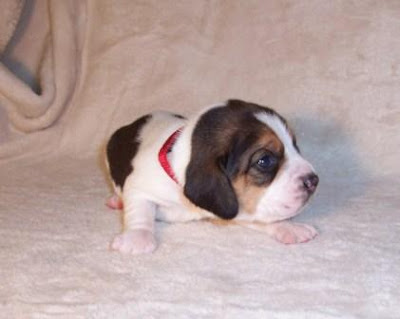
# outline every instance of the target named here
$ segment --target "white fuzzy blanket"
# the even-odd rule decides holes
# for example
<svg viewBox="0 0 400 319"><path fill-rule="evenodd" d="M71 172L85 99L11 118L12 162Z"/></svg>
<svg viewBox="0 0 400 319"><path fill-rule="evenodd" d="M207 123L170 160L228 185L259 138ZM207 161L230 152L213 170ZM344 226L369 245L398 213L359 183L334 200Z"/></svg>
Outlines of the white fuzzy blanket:
<svg viewBox="0 0 400 319"><path fill-rule="evenodd" d="M398 1L213 1L44 1L29 10L45 10L21 18L37 17L31 27L41 30L39 38L31 38L29 27L3 51L0 82L0 318L399 318L400 310L400 165L400 5ZM123 256L108 249L109 242L120 229L120 214L107 209L104 204L110 190L102 170L101 147L114 129L151 110L167 109L188 115L201 107L231 97L241 98L272 106L285 115L295 128L303 152L319 172L321 184L314 200L297 220L316 225L321 235L307 244L288 246L278 244L261 233L235 226L219 226L203 222L180 224L156 224L159 247L151 256ZM11 65L13 61L25 66L32 82ZM9 9L0 13L10 15L6 21L15 21ZM64 40L75 47L62 51Z"/></svg>

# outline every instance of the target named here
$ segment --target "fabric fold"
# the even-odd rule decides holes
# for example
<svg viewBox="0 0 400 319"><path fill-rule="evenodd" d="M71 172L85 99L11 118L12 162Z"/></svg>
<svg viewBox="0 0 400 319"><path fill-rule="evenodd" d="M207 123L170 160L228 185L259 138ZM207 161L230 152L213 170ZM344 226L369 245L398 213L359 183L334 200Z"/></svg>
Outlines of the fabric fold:
<svg viewBox="0 0 400 319"><path fill-rule="evenodd" d="M81 59L86 22L86 1L73 0L63 1L35 1L31 13L24 18L29 20L20 22L14 35L18 37L11 49L3 57L2 61L14 61L13 65L0 65L0 104L6 108L10 121L15 128L23 132L31 132L44 129L52 125L60 116L68 105L75 90L80 72ZM29 83L24 75L27 71L37 84L38 89L34 89L35 83ZM21 27L25 30L17 30Z"/></svg>

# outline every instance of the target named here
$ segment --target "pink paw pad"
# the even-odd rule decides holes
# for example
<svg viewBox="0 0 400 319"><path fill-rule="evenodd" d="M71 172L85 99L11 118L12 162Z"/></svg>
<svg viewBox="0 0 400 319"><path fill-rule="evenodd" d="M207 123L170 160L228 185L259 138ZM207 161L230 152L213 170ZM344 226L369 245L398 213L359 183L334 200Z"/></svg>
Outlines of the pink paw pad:
<svg viewBox="0 0 400 319"><path fill-rule="evenodd" d="M116 195L114 195L108 199L106 203L107 206L112 209L119 210L123 209L123 203L120 197Z"/></svg>
<svg viewBox="0 0 400 319"><path fill-rule="evenodd" d="M275 232L274 236L276 240L284 244L289 244L304 243L309 241L316 237L318 234L317 230L312 226L304 224L294 223L283 223L278 226Z"/></svg>

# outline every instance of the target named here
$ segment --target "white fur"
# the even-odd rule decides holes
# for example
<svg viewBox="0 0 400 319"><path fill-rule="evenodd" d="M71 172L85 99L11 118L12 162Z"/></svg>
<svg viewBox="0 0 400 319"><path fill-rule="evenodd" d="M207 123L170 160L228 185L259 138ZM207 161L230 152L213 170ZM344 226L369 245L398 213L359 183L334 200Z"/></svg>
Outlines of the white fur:
<svg viewBox="0 0 400 319"><path fill-rule="evenodd" d="M124 230L122 234L116 236L111 247L124 253L144 253L155 250L154 225L155 219L171 222L182 222L207 218L215 218L214 214L194 207L183 195L183 187L185 180L185 172L191 156L191 139L194 128L200 116L215 105L204 110L188 121L179 118L167 112L158 112L152 113L152 117L143 127L140 133L140 145L139 150L132 163L134 170L127 178L122 193L124 208ZM299 192L298 177L303 174L312 170L311 165L302 158L294 148L289 134L280 119L265 113L260 113L255 115L259 120L273 129L284 145L287 159L271 186L267 188L258 205L256 213L251 215L240 212L236 218L238 221L271 223L289 218L298 213L300 206L300 202L296 197ZM276 239L283 242L288 238L292 238L292 242L304 242L316 236L316 230L310 226L305 227L299 226L280 226L273 224L273 226L264 226L263 230ZM159 163L158 158L158 152L168 138L180 127L184 127L169 156L171 166L179 182L178 185L168 176Z"/></svg>

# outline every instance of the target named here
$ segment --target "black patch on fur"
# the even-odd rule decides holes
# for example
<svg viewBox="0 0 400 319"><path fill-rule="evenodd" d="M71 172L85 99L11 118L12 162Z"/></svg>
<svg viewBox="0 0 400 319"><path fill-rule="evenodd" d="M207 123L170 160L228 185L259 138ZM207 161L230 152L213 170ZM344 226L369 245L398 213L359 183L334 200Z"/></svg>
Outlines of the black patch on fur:
<svg viewBox="0 0 400 319"><path fill-rule="evenodd" d="M132 160L136 155L140 145L140 141L138 141L138 136L142 128L148 121L151 117L151 115L145 115L130 124L120 128L112 135L107 145L107 155L109 166L111 176L116 186L123 188L127 176L132 173L133 169L132 164Z"/></svg>
<svg viewBox="0 0 400 319"><path fill-rule="evenodd" d="M184 187L184 195L188 198L196 205L224 219L233 219L237 214L239 205L235 194L228 176L222 173L217 164L206 173L200 169L196 169L197 165L201 166L203 163L201 158L198 159L200 160L192 161L186 172L187 181Z"/></svg>
<svg viewBox="0 0 400 319"><path fill-rule="evenodd" d="M251 144L258 138L260 133L265 126L254 117L254 112L264 112L281 117L272 109L255 104L237 100L229 100L227 105L210 109L199 118L192 135L192 151L191 158L186 171L186 182L184 186L184 195L196 205L213 213L223 219L232 219L238 214L239 206L237 197L231 183L234 178L239 171L238 160Z"/></svg>

